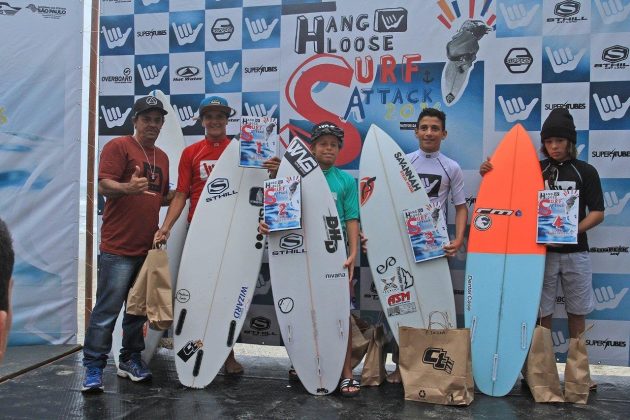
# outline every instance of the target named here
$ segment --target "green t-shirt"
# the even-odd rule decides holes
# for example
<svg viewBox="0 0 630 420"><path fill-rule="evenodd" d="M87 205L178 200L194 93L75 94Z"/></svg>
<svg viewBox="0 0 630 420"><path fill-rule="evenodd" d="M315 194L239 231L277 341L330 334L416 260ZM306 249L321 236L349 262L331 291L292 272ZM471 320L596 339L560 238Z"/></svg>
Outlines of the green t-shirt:
<svg viewBox="0 0 630 420"><path fill-rule="evenodd" d="M346 221L355 219L359 219L359 208L357 184L354 178L346 172L338 169L334 166L326 170L322 170L333 195L339 216L340 221L343 222L343 228L345 232Z"/></svg>

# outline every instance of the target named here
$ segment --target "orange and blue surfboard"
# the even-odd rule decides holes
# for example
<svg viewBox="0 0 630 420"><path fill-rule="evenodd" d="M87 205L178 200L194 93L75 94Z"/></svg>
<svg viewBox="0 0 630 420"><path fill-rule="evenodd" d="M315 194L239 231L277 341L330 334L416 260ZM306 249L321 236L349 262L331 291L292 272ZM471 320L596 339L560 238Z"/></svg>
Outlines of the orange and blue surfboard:
<svg viewBox="0 0 630 420"><path fill-rule="evenodd" d="M537 192L543 189L543 181L537 154L529 135L521 125L517 123L503 138L491 159L494 168L483 177L471 221L465 279L465 298L464 307L466 327L471 329L471 344L474 379L479 391L492 396L504 396L513 388L527 355L536 323L543 280L546 248L536 242Z"/></svg>

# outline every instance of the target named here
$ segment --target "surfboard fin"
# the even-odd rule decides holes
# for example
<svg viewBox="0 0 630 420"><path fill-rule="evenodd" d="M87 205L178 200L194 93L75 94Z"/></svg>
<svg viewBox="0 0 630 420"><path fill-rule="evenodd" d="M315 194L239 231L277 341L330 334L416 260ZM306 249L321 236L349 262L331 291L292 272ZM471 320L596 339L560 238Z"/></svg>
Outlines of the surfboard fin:
<svg viewBox="0 0 630 420"><path fill-rule="evenodd" d="M203 356L204 353L202 349L197 350L197 355L195 361L195 362L192 373L194 377L197 377L199 373L200 369L200 367Z"/></svg>
<svg viewBox="0 0 630 420"><path fill-rule="evenodd" d="M228 347L232 347L233 343L235 330L236 328L236 321L232 320L230 323L227 341L227 345Z"/></svg>
<svg viewBox="0 0 630 420"><path fill-rule="evenodd" d="M493 357L492 379L493 382L495 382L497 378L498 364L499 359L499 355L495 353Z"/></svg>
<svg viewBox="0 0 630 420"><path fill-rule="evenodd" d="M175 333L176 335L180 335L182 330L185 319L186 317L187 311L185 308L180 311L180 315L175 329Z"/></svg>

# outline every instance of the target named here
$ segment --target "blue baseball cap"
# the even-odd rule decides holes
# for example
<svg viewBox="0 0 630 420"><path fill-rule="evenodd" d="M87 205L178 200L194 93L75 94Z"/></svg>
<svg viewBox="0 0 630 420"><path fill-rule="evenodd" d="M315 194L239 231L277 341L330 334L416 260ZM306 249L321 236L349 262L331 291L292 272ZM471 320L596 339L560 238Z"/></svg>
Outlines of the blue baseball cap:
<svg viewBox="0 0 630 420"><path fill-rule="evenodd" d="M213 110L225 113L228 118L236 114L236 110L235 110L229 106L227 101L225 98L217 96L211 96L205 98L200 102L199 109L199 118L202 118L203 114L208 111Z"/></svg>

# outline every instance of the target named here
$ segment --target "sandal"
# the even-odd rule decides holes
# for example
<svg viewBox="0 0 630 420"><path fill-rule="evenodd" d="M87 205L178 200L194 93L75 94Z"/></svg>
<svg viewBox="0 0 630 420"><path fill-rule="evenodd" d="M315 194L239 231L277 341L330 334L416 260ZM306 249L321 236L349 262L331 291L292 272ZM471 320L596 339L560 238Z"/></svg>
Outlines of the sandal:
<svg viewBox="0 0 630 420"><path fill-rule="evenodd" d="M360 383L352 378L346 378L342 379L339 385L339 391L343 397L354 397L358 395L360 391ZM357 388L353 391L350 391L350 388Z"/></svg>
<svg viewBox="0 0 630 420"><path fill-rule="evenodd" d="M289 381L294 382L299 381L299 377L296 371L293 367L291 367L288 372L288 375Z"/></svg>

